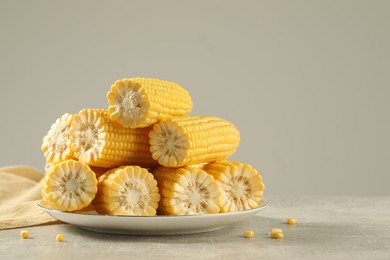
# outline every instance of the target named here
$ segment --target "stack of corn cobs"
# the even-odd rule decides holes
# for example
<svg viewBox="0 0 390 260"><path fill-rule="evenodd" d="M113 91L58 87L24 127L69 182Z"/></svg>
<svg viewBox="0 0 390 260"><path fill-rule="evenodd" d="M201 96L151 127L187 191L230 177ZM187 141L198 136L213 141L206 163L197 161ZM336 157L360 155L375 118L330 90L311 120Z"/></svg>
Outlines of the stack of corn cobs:
<svg viewBox="0 0 390 260"><path fill-rule="evenodd" d="M192 101L188 91L176 83L156 79L133 78L115 81L107 95L108 109L84 109L77 114L65 114L57 119L43 139L42 149L46 158L46 172L42 188L43 204L53 209L72 212L89 209L94 209L98 214L151 216L156 215L189 215L239 211L258 207L264 188L261 176L254 168L247 164L227 161L237 148L240 140L239 132L233 124L220 118L209 116L189 116L192 106Z"/></svg>

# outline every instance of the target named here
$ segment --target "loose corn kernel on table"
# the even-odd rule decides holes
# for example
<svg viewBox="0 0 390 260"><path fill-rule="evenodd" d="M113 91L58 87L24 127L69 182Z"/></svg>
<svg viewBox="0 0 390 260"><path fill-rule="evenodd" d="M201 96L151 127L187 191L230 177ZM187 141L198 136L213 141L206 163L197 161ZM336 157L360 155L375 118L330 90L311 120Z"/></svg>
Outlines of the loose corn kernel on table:
<svg viewBox="0 0 390 260"><path fill-rule="evenodd" d="M132 236L101 234L82 230L75 226L64 224L15 229L0 231L0 259L13 259L17 258L30 259L107 259L108 255L112 259L122 258L131 259L390 259L390 197L277 197L264 197L269 202L269 206L258 213L255 217L214 232L186 235L164 236ZM270 228L283 228L284 239L270 239L267 234ZM20 230L29 230L29 239L24 239L20 237ZM245 238L243 232L253 230L255 235L251 238ZM296 218L296 225L290 225L286 224L287 218ZM63 234L64 239L63 243L56 240L57 234Z"/></svg>

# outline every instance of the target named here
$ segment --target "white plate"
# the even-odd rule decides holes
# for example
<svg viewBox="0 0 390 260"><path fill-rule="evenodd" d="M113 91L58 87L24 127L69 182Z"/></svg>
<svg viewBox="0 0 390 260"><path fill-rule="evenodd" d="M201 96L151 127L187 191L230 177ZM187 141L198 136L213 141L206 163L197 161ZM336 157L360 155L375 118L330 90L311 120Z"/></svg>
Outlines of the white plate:
<svg viewBox="0 0 390 260"><path fill-rule="evenodd" d="M93 213L77 213L63 212L47 208L38 203L38 206L53 217L64 222L78 226L83 229L97 232L117 234L148 235L161 235L184 234L207 232L221 229L228 225L245 220L253 216L268 205L265 200L261 200L258 208L254 209L235 212L214 214L183 216L120 216L104 215Z"/></svg>

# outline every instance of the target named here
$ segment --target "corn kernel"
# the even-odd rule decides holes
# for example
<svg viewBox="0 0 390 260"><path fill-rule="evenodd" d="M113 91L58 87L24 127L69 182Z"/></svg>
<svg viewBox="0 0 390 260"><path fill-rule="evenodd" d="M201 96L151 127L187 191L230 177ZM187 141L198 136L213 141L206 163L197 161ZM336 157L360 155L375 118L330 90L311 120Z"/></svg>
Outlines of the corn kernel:
<svg viewBox="0 0 390 260"><path fill-rule="evenodd" d="M287 220L287 224L292 225L296 224L296 220L293 218L288 218Z"/></svg>
<svg viewBox="0 0 390 260"><path fill-rule="evenodd" d="M20 231L20 235L23 239L27 239L29 236L29 232L26 230L22 230Z"/></svg>
<svg viewBox="0 0 390 260"><path fill-rule="evenodd" d="M59 234L56 236L56 240L59 242L63 242L64 240L64 235L63 234Z"/></svg>
<svg viewBox="0 0 390 260"><path fill-rule="evenodd" d="M271 234L270 232L270 237L274 239L282 239L284 237L283 233L279 232L272 232Z"/></svg>
<svg viewBox="0 0 390 260"><path fill-rule="evenodd" d="M245 231L244 233L244 237L247 238L252 238L254 235L254 231Z"/></svg>

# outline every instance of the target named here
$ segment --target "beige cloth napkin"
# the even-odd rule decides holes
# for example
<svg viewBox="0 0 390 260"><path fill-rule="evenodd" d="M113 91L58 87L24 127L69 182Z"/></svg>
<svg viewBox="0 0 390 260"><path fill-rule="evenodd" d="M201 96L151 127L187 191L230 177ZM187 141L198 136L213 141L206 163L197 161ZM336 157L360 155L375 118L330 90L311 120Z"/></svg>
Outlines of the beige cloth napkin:
<svg viewBox="0 0 390 260"><path fill-rule="evenodd" d="M61 223L42 210L37 206L37 202L42 198L40 192L43 173L30 167L24 166L12 166L0 168L0 230L21 227L53 223Z"/></svg>

